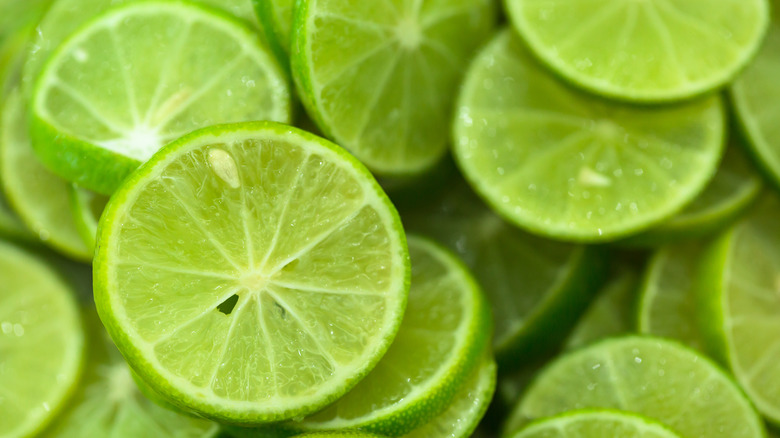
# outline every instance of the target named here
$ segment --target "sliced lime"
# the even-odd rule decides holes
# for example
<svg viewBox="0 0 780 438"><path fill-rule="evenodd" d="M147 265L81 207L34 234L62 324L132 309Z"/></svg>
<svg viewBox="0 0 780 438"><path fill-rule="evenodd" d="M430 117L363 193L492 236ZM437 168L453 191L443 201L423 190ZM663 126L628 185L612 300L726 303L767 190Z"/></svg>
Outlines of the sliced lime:
<svg viewBox="0 0 780 438"><path fill-rule="evenodd" d="M73 184L70 188L70 208L74 223L81 237L88 248L94 248L99 219L107 203L109 198L86 189L81 188Z"/></svg>
<svg viewBox="0 0 780 438"><path fill-rule="evenodd" d="M767 28L769 17L769 2L765 0L646 0L636 1L610 0L504 0L513 24L536 55L563 77L593 92L617 98L641 101L670 101L694 96L723 86L751 61L758 50Z"/></svg>
<svg viewBox="0 0 780 438"><path fill-rule="evenodd" d="M676 339L697 350L702 350L703 344L696 318L696 278L703 245L699 242L689 242L689 243L665 246L654 253L647 266L641 288L638 309L637 327L640 333L649 334Z"/></svg>
<svg viewBox="0 0 780 438"><path fill-rule="evenodd" d="M725 118L721 98L716 96L678 106L660 107L637 107L599 100L569 88L536 63L517 37L506 29L493 40L472 63L461 92L454 129L454 150L457 161L470 183L500 214L515 224L550 237L582 241L607 241L643 230L672 216L698 195L715 173L724 146Z"/></svg>
<svg viewBox="0 0 780 438"><path fill-rule="evenodd" d="M534 422L511 436L513 438L653 438L682 438L663 424L635 414L613 410L577 410Z"/></svg>
<svg viewBox="0 0 780 438"><path fill-rule="evenodd" d="M753 438L764 437L766 433L761 419L735 383L718 367L702 355L675 342L653 337L628 336L603 341L570 353L555 360L539 375L515 409L506 427L507 436L532 421L575 409L592 408L617 409L636 413L660 421L686 438Z"/></svg>
<svg viewBox="0 0 780 438"><path fill-rule="evenodd" d="M296 438L383 438L378 435L376 435L369 433L357 431L338 431L336 432L319 432L307 433L301 434L296 436Z"/></svg>
<svg viewBox="0 0 780 438"><path fill-rule="evenodd" d="M0 236L12 239L19 239L25 241L31 241L35 239L8 204L4 194L0 191Z"/></svg>
<svg viewBox="0 0 780 438"><path fill-rule="evenodd" d="M100 315L117 345L137 373L159 393L176 405L222 422L243 425L282 420L314 413L344 394L372 369L389 347L401 323L409 286L409 261L402 227L395 209L369 172L347 152L328 142L292 127L269 122L257 122L204 128L173 143L140 168L112 197L100 221L95 267L95 299Z"/></svg>
<svg viewBox="0 0 780 438"><path fill-rule="evenodd" d="M84 334L73 293L52 268L37 258L7 243L0 241L0 277L2 281L2 293L0 297L0 438L16 438L33 436L50 422L63 406L75 386L83 365Z"/></svg>
<svg viewBox="0 0 780 438"><path fill-rule="evenodd" d="M309 114L326 134L349 150L375 172L385 175L410 174L425 170L436 163L446 151L453 100L464 70L473 53L491 33L495 19L495 6L493 0L448 0L431 2L394 0L378 2L357 2L350 0L307 0L297 3L292 46L292 68L300 96Z"/></svg>
<svg viewBox="0 0 780 438"><path fill-rule="evenodd" d="M777 365L780 360L780 250L780 228L777 221L780 216L780 201L774 192L763 197L755 210L721 237L707 251L702 262L698 288L700 300L698 307L708 349L728 364L736 378L761 413L771 422L780 425L780 369Z"/></svg>
<svg viewBox="0 0 780 438"><path fill-rule="evenodd" d="M264 33L267 41L276 54L282 62L289 63L289 59L288 55L291 47L291 39L294 5L296 0L252 0L259 19L261 29Z"/></svg>
<svg viewBox="0 0 780 438"><path fill-rule="evenodd" d="M51 173L40 163L32 148L27 131L27 108L18 89L7 98L2 114L2 129L0 129L0 165L3 188L8 198L9 203L25 224L40 240L66 255L82 261L90 261L92 257L92 248L87 247L81 238L69 212L68 198L69 184Z"/></svg>
<svg viewBox="0 0 780 438"><path fill-rule="evenodd" d="M258 120L290 121L290 97L287 80L276 62L249 27L219 11L181 2L144 1L112 9L81 28L64 42L50 58L35 87L32 105L32 143L44 164L65 178L100 193L110 194L127 175L163 145L197 128L218 123Z"/></svg>
<svg viewBox="0 0 780 438"><path fill-rule="evenodd" d="M518 368L531 357L554 350L563 340L587 305L591 296L596 292L603 278L603 260L599 249L545 240L529 234L505 222L488 208L474 195L463 181L458 181L437 200L429 205L404 214L404 223L408 230L431 236L457 252L474 273L491 303L495 325L493 344L500 367L505 371Z"/></svg>

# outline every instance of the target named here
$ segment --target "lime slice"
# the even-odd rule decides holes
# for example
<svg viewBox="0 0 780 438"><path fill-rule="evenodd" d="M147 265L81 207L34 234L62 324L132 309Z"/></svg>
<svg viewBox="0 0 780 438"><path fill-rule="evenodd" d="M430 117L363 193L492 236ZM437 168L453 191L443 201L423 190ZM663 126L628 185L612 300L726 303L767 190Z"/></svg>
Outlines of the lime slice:
<svg viewBox="0 0 780 438"><path fill-rule="evenodd" d="M776 81L780 73L780 60L777 55L780 50L780 7L775 3L772 12L770 28L765 41L759 53L746 69L733 83L729 91L739 124L758 163L776 186L780 186L780 127L777 122L780 117L780 108L771 103L780 100L780 82Z"/></svg>
<svg viewBox="0 0 780 438"><path fill-rule="evenodd" d="M81 188L75 185L70 185L70 208L74 223L81 237L88 248L94 248L96 243L96 236L99 219L107 203L109 198L86 189Z"/></svg>
<svg viewBox="0 0 780 438"><path fill-rule="evenodd" d="M3 193L0 191L0 236L14 240L31 241L35 239L30 233L8 204Z"/></svg>
<svg viewBox="0 0 780 438"><path fill-rule="evenodd" d="M620 245L633 246L658 246L669 243L706 237L725 228L739 218L758 196L761 190L762 182L754 167L745 156L740 145L732 143L726 150L723 160L715 175L703 192L679 213L660 225L649 230L621 241Z"/></svg>
<svg viewBox="0 0 780 438"><path fill-rule="evenodd" d="M50 422L63 405L72 391L81 372L83 359L84 335L75 301L70 289L49 266L37 258L7 243L0 241L0 277L3 283L0 298L0 437L6 438L29 437L34 435Z"/></svg>
<svg viewBox="0 0 780 438"><path fill-rule="evenodd" d="M725 119L721 98L716 96L679 106L659 107L640 107L599 100L569 88L535 62L517 37L507 29L498 35L472 63L461 92L454 129L454 150L457 161L470 183L501 215L517 225L554 238L583 241L606 241L637 232L663 221L681 209L698 195L715 173L724 145Z"/></svg>
<svg viewBox="0 0 780 438"><path fill-rule="evenodd" d="M552 351L562 342L599 287L603 277L603 258L600 249L550 241L528 234L506 223L482 203L462 181L457 181L441 198L430 205L404 214L404 223L408 230L431 236L455 251L473 271L491 304L494 317L495 329L493 344L499 364L503 371L517 368L534 356Z"/></svg>
<svg viewBox="0 0 780 438"><path fill-rule="evenodd" d="M77 391L69 400L67 409L63 411L40 438L95 438L116 437L199 438L215 437L219 430L218 425L209 421L179 414L160 407L143 396L139 391L131 375L131 371L117 350L94 314L94 310L89 310L87 318L87 325L90 339L88 361Z"/></svg>
<svg viewBox="0 0 780 438"><path fill-rule="evenodd" d="M632 413L610 410L578 410L543 419L533 423L511 436L511 438L658 438L681 438L677 434L663 425L657 422Z"/></svg>
<svg viewBox="0 0 780 438"><path fill-rule="evenodd" d="M696 315L697 310L695 282L703 244L698 242L689 243L665 246L655 252L647 266L641 288L638 309L637 327L640 333L649 334L676 339L697 350L701 350L703 346L702 337L697 324Z"/></svg>
<svg viewBox="0 0 780 438"><path fill-rule="evenodd" d="M113 9L83 27L64 42L48 61L35 88L32 104L32 133L33 145L44 163L65 178L100 193L110 194L127 175L163 145L197 128L218 123L257 120L290 121L290 96L287 82L280 68L249 27L218 11L187 3L144 1Z"/></svg>
<svg viewBox="0 0 780 438"><path fill-rule="evenodd" d="M95 267L95 300L104 324L133 369L159 393L175 405L225 423L250 425L312 414L343 395L372 369L389 347L401 323L409 286L409 261L402 227L395 209L369 172L344 150L315 136L271 121L207 127L172 143L139 169L112 197L100 221Z"/></svg>
<svg viewBox="0 0 780 438"><path fill-rule="evenodd" d="M769 2L765 0L691 0L683 2L672 0L624 1L620 0L506 0L505 4L513 25L536 55L559 74L574 83L593 92L616 98L640 101L670 101L698 95L725 85L754 57L766 31L769 18Z"/></svg>
<svg viewBox="0 0 780 438"><path fill-rule="evenodd" d="M307 433L301 434L296 436L296 438L383 438L378 435L376 435L369 433L357 431L338 431L336 432L321 432Z"/></svg>
<svg viewBox="0 0 780 438"><path fill-rule="evenodd" d="M27 108L22 99L21 94L17 88L7 99L2 114L2 125L0 131L0 165L3 188L8 198L9 203L29 229L42 241L65 255L83 261L91 261L93 249L85 245L69 213L68 198L69 184L48 171L39 161L32 148L27 132Z"/></svg>
<svg viewBox="0 0 780 438"><path fill-rule="evenodd" d="M259 19L261 29L264 33L267 40L272 49L279 58L281 63L289 63L289 55L291 44L291 39L294 5L296 0L252 0Z"/></svg>
<svg viewBox="0 0 780 438"><path fill-rule="evenodd" d="M445 153L449 139L449 127L454 97L469 59L491 33L495 19L495 6L492 0L450 0L431 2L393 0L378 2L357 2L350 0L305 0L296 5L291 65L301 99L309 114L326 134L349 150L375 172L384 175L414 174L433 166Z"/></svg>
<svg viewBox="0 0 780 438"><path fill-rule="evenodd" d="M452 438L465 438L471 436L487 410L495 390L496 384L496 373L497 367L490 354L484 356L481 362L472 372L470 377L461 386L445 411L424 425L403 436L405 438L429 438L433 437Z"/></svg>
<svg viewBox="0 0 780 438"><path fill-rule="evenodd" d="M761 413L771 422L780 425L780 368L776 365L780 359L780 245L780 229L777 224L777 219L780 214L780 203L775 194L767 194L751 214L732 228L708 249L702 262L698 288L701 301L698 307L708 349L728 364L736 378Z"/></svg>
<svg viewBox="0 0 780 438"><path fill-rule="evenodd" d="M628 336L603 341L570 353L555 360L541 373L517 406L509 420L506 431L512 433L531 421L576 409L591 408L617 409L636 413L660 421L686 438L754 438L766 436L763 422L737 386L723 371L703 356L675 342L651 337Z"/></svg>

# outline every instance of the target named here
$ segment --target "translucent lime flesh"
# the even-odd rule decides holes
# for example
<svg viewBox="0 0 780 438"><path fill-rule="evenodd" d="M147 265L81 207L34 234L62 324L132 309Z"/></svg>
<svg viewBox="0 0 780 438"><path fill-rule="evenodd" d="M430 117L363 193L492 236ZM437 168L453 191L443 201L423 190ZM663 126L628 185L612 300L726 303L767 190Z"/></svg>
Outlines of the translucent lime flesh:
<svg viewBox="0 0 780 438"><path fill-rule="evenodd" d="M688 438L740 437L753 438L766 436L763 422L735 383L722 371L703 356L675 342L649 337L630 336L602 341L556 359L538 376L510 417L506 431L512 433L531 421L575 409L592 408L605 408L629 411L657 420Z"/></svg>
<svg viewBox="0 0 780 438"><path fill-rule="evenodd" d="M677 100L706 92L724 86L753 58L761 43L767 27L770 3L765 0L691 0L683 2L668 0L625 1L619 0L506 0L507 12L513 24L536 55L563 77L593 92L624 99L642 101L666 101Z"/></svg>
<svg viewBox="0 0 780 438"><path fill-rule="evenodd" d="M344 151L316 137L293 128L271 123L247 123L204 129L169 146L135 174L111 200L101 220L95 266L96 300L101 316L117 344L140 376L173 402L227 423L252 424L310 414L342 395L371 369L388 347L399 326L408 290L408 257L398 215L369 173Z"/></svg>
<svg viewBox="0 0 780 438"><path fill-rule="evenodd" d="M639 107L598 100L568 87L535 62L517 37L505 29L477 57L470 68L460 95L454 129L454 150L457 161L470 183L506 219L533 232L559 239L586 241L605 241L640 231L666 219L681 209L702 191L715 172L724 147L725 121L721 99L716 96L676 106L660 107Z"/></svg>
<svg viewBox="0 0 780 438"><path fill-rule="evenodd" d="M495 7L491 0L454 0L430 2L417 2L405 0L386 0L370 2L307 0L297 7L293 34L292 69L303 102L308 112L323 131L353 153L370 168L379 174L390 175L419 173L435 164L444 154L449 137L447 128L451 117L453 98L464 70L472 54L489 35L495 20Z"/></svg>
<svg viewBox="0 0 780 438"><path fill-rule="evenodd" d="M680 438L677 434L661 424L634 414L619 411L601 410L582 410L569 413L541 420L525 428L512 436L512 438L601 438L605 437L618 438Z"/></svg>
<svg viewBox="0 0 780 438"><path fill-rule="evenodd" d="M84 336L74 298L70 289L48 265L25 252L7 243L0 242L0 277L2 281L2 293L0 297L0 435L4 438L31 437L52 420L70 394L80 374L83 360Z"/></svg>

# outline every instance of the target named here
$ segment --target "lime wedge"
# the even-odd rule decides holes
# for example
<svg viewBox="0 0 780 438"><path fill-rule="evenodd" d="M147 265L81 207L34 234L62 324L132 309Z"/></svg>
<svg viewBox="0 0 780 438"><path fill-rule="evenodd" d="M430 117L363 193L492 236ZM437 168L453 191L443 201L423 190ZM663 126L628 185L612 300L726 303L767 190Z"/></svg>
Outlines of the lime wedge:
<svg viewBox="0 0 780 438"><path fill-rule="evenodd" d="M92 310L87 315L87 324L89 336L88 360L78 389L69 400L67 407L40 438L101 438L112 437L207 438L216 436L219 430L218 425L209 421L179 414L160 407L143 396L139 391L131 376L131 371L113 344Z"/></svg>
<svg viewBox="0 0 780 438"><path fill-rule="evenodd" d="M73 184L70 188L69 196L71 213L72 214L74 223L83 241L88 248L94 248L96 243L96 236L99 219L107 203L109 198L86 189L81 188Z"/></svg>
<svg viewBox="0 0 780 438"><path fill-rule="evenodd" d="M472 54L489 36L495 21L495 6L493 0L448 0L431 2L394 0L378 2L357 2L350 0L305 0L296 4L291 59L292 69L302 101L309 114L326 134L354 154L376 173L384 175L413 174L431 167L442 157L447 148L453 101L464 70Z"/></svg>
<svg viewBox="0 0 780 438"><path fill-rule="evenodd" d="M63 406L75 386L83 365L84 333L72 291L52 268L37 258L7 243L0 241L0 276L3 288L0 297L0 438L17 438L33 436L50 422Z"/></svg>
<svg viewBox="0 0 780 438"><path fill-rule="evenodd" d="M100 193L110 194L127 175L163 145L197 128L218 123L258 120L290 121L290 98L287 80L275 60L262 45L253 31L242 23L217 10L180 2L145 1L132 3L113 9L81 28L64 42L50 58L35 87L32 103L32 143L44 164L65 178Z"/></svg>
<svg viewBox="0 0 780 438"><path fill-rule="evenodd" d="M48 171L39 161L32 148L27 131L27 109L18 88L6 100L2 114L2 125L0 131L0 165L3 188L8 198L9 203L25 224L41 241L67 256L83 261L91 261L93 249L86 246L78 232L69 212L68 198L69 184Z"/></svg>
<svg viewBox="0 0 780 438"><path fill-rule="evenodd" d="M407 230L431 236L455 251L473 271L491 304L495 326L493 345L500 368L505 372L520 367L532 357L550 352L559 346L600 285L603 277L603 258L599 249L547 240L529 234L505 222L482 203L463 181L456 181L439 199L429 205L403 214Z"/></svg>
<svg viewBox="0 0 780 438"><path fill-rule="evenodd" d="M769 2L765 0L645 0L639 1L603 0L505 0L508 13L514 26L537 56L559 74L574 83L592 92L618 98L639 101L670 101L694 96L723 86L751 61L758 49L766 31L769 18Z"/></svg>
<svg viewBox="0 0 780 438"><path fill-rule="evenodd" d="M679 213L661 224L647 231L620 241L620 245L628 246L651 247L686 240L698 239L707 237L725 228L739 218L758 196L762 187L762 182L753 165L749 162L740 145L732 143L726 150L722 162L713 178L702 193L689 204Z"/></svg>
<svg viewBox="0 0 780 438"><path fill-rule="evenodd" d="M454 151L458 164L478 193L506 219L533 232L559 239L583 241L606 241L638 232L669 218L697 196L715 173L724 145L725 119L721 98L716 96L678 106L658 107L640 107L599 100L569 88L535 62L517 37L505 29L473 61L461 92L454 129Z"/></svg>
<svg viewBox="0 0 780 438"><path fill-rule="evenodd" d="M294 5L296 0L252 0L262 29L269 44L282 63L289 63L289 54L291 46L291 39Z"/></svg>
<svg viewBox="0 0 780 438"><path fill-rule="evenodd" d="M638 308L637 326L640 333L648 334L675 339L697 350L702 350L703 344L696 318L697 305L696 300L696 278L702 251L703 243L696 242L665 246L655 252L647 266L641 288Z"/></svg>
<svg viewBox="0 0 780 438"><path fill-rule="evenodd" d="M140 377L174 405L225 423L248 425L299 417L318 411L347 392L372 369L387 350L399 328L407 300L410 270L404 234L396 210L368 171L348 153L325 140L291 127L267 121L205 128L172 143L141 168L114 194L101 218L95 262L95 297L100 316L123 355Z"/></svg>
<svg viewBox="0 0 780 438"><path fill-rule="evenodd" d="M755 59L733 83L730 90L733 105L739 124L758 163L776 186L780 187L780 127L777 122L780 118L780 107L771 103L780 100L780 83L777 79L780 74L780 60L777 55L780 50L780 7L774 2L770 27L766 40Z"/></svg>
<svg viewBox="0 0 780 438"><path fill-rule="evenodd" d="M675 342L651 337L628 336L603 341L578 350L556 359L540 374L515 409L506 427L509 436L521 427L532 421L575 409L592 408L617 409L636 413L659 421L686 438L756 438L765 436L764 424L736 384L718 367L702 355Z"/></svg>
<svg viewBox="0 0 780 438"><path fill-rule="evenodd" d="M612 410L577 410L534 422L517 433L509 436L513 438L654 438L682 438L674 432L658 422L631 413Z"/></svg>
<svg viewBox="0 0 780 438"><path fill-rule="evenodd" d="M777 220L780 213L780 201L774 192L763 197L756 209L722 236L707 250L702 262L698 288L700 300L698 307L708 349L730 367L737 380L761 413L771 422L780 425L780 369L777 365L780 360L780 251L780 231Z"/></svg>

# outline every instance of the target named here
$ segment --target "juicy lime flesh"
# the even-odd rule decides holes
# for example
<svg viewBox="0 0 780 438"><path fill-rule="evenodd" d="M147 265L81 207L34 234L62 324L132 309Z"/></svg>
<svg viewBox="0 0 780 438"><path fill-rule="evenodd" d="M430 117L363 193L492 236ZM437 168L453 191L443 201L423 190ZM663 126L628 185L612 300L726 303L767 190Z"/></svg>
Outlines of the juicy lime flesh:
<svg viewBox="0 0 780 438"><path fill-rule="evenodd" d="M559 358L549 365L537 378L511 416L506 430L511 433L530 421L575 409L592 408L607 408L633 412L657 420L686 437L695 438L730 437L759 437L765 434L763 423L735 383L706 358L679 344L658 338L632 336L603 341Z"/></svg>
<svg viewBox="0 0 780 438"><path fill-rule="evenodd" d="M33 150L27 130L27 108L18 89L6 100L2 116L2 130L0 134L0 149L3 187L10 204L25 224L40 240L65 254L80 260L91 260L92 250L83 241L72 218L66 213L69 209L68 202L69 183L54 175L40 163Z"/></svg>
<svg viewBox="0 0 780 438"><path fill-rule="evenodd" d="M679 436L661 424L627 412L594 410L592 411L578 411L550 418L531 425L511 437L514 438L600 438L604 437L623 438L679 438Z"/></svg>
<svg viewBox="0 0 780 438"><path fill-rule="evenodd" d="M380 174L405 174L419 172L433 165L445 153L454 94L472 52L488 37L495 19L494 4L488 0L457 0L430 2L395 0L369 2L308 0L301 5L293 41L292 69L297 81L303 87L302 98L308 111L326 133L353 153L370 168Z"/></svg>
<svg viewBox="0 0 780 438"><path fill-rule="evenodd" d="M693 348L701 350L703 346L702 337L695 317L697 308L695 282L698 266L704 244L697 242L664 246L653 255L646 270L639 303L638 328L640 333L676 339Z"/></svg>
<svg viewBox="0 0 780 438"><path fill-rule="evenodd" d="M648 101L674 100L702 93L722 86L750 61L757 50L765 33L769 14L769 2L762 0L697 0L682 2L671 0L644 0L640 1L602 0L557 1L537 0L506 0L508 11L514 25L538 56L564 77L592 91L626 99Z"/></svg>
<svg viewBox="0 0 780 438"><path fill-rule="evenodd" d="M249 30L236 22L198 7L179 3L145 2L114 10L77 32L52 56L40 79L33 104L36 115L59 132L115 153L143 162L163 145L199 127L220 123L253 120L287 121L289 117L289 94L286 83L277 66Z"/></svg>
<svg viewBox="0 0 780 438"><path fill-rule="evenodd" d="M101 221L100 250L95 270L100 317L117 325L113 336L145 381L163 386L161 392L169 397L185 397L190 407L235 423L240 412L246 423L309 414L348 389L349 383L377 361L397 329L405 303L407 264L399 221L376 183L343 152L283 125L263 124L228 125L212 135L212 128L183 140L143 171L110 204Z"/></svg>
<svg viewBox="0 0 780 438"><path fill-rule="evenodd" d="M594 241L604 241L649 227L675 213L702 191L715 172L724 146L725 121L720 97L712 97L674 107L638 107L598 100L569 88L535 62L519 40L509 31L503 31L478 55L468 73L460 96L454 130L455 155L461 168L476 190L500 213L515 224L554 238Z"/></svg>
<svg viewBox="0 0 780 438"><path fill-rule="evenodd" d="M780 9L775 3L770 29L759 53L733 84L730 91L736 114L748 139L748 143L761 165L777 186L780 186L780 136L780 126L777 122L780 118L780 107L771 103L780 100L780 82L776 81L780 73L780 59L776 56L780 49Z"/></svg>
<svg viewBox="0 0 780 438"><path fill-rule="evenodd" d="M0 276L3 280L3 292L0 296L0 374L0 429L3 437L24 437L32 435L50 421L65 401L80 374L84 344L84 336L75 302L68 288L53 270L42 262L9 244L0 242Z"/></svg>

